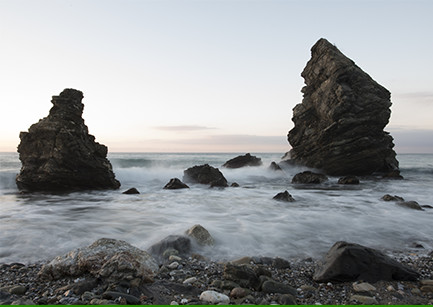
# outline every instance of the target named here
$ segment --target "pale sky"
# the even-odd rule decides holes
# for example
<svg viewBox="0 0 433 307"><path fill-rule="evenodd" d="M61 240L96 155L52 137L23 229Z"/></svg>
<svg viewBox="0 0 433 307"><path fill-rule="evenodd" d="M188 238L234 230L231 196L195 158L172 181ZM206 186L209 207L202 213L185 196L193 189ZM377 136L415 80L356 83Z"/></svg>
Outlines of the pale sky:
<svg viewBox="0 0 433 307"><path fill-rule="evenodd" d="M433 0L384 1L264 0L248 1L200 0L0 0L0 101L1 107L0 132L0 151L15 151L19 141L19 133L47 115L51 106L51 96L58 95L65 87L83 90L85 106L83 116L91 134L95 135L97 141L108 146L110 151L175 152L287 152L290 148L285 135L293 127L292 108L302 101L301 89L305 83L300 75L310 57L310 49L319 38L326 38L392 94L392 116L386 129L394 138L397 152L433 152Z"/></svg>

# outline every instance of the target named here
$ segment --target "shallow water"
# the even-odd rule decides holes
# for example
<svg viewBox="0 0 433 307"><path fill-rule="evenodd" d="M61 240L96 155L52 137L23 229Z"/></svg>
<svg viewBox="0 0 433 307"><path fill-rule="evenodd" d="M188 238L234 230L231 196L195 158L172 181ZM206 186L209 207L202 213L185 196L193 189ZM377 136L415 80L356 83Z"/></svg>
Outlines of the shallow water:
<svg viewBox="0 0 433 307"><path fill-rule="evenodd" d="M291 184L292 177L305 168L289 167L282 172L275 172L268 169L270 162L280 160L281 154L253 154L262 158L264 163L262 167L252 167L235 170L220 168L224 162L238 154L129 154L113 153L109 155L116 177L123 184L119 191L91 191L57 195L36 193L21 195L13 181L21 166L16 153L2 153L0 159L0 262L32 262L49 259L75 248L85 246L102 237L122 239L140 248L146 249L158 241L171 234L181 234L196 223L207 228L216 241L216 246L201 252L215 260L228 260L243 256L320 257L337 241L344 240L386 250L412 250L416 242L428 249L433 249L433 209L419 211L401 207L392 202L385 202L379 199L385 194L399 195L408 200L418 201L422 205L432 205L433 169L433 155L398 155L404 180L362 180L359 186L343 186L337 184L338 178L332 177L323 185L304 186ZM205 163L219 167L229 182L237 182L241 188L211 189L204 185L192 184L188 190L162 190L163 186L173 177L182 179L183 171L189 167ZM293 203L278 202L271 198L286 189L297 200ZM142 194L136 195L125 195L120 192L135 186Z"/></svg>

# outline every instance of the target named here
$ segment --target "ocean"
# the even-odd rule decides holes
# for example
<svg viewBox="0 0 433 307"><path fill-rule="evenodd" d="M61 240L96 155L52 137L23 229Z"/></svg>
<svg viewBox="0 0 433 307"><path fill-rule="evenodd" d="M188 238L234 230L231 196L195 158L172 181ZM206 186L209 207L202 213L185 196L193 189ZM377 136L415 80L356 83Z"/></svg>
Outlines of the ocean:
<svg viewBox="0 0 433 307"><path fill-rule="evenodd" d="M241 153L110 153L108 157L112 164L116 177L123 184L119 190L77 192L60 195L42 193L20 194L15 184L15 177L21 166L17 153L0 153L0 263L30 263L49 260L76 248L86 246L103 237L121 239L145 250L168 235L181 234L194 225L199 224L206 228L216 241L215 246L203 249L199 252L213 260L230 260L244 256L269 256L289 259L312 257L322 257L336 241L344 240L389 252L425 252L433 250L433 208L420 211L401 207L392 202L386 202L380 199L385 194L397 195L417 202L421 205L433 205L433 154L399 154L397 157L404 180L361 180L361 185L338 185L338 177L330 177L328 182L320 185L302 186L292 184L291 179L297 173L307 169L302 167L288 167L279 173L267 168L272 161L280 162L282 154L268 153L251 153L263 159L263 166L234 169L220 168L223 163ZM189 184L190 189L176 190L163 190L164 185L172 178L182 179L184 169L206 163L219 168L230 183L237 182L241 187L220 189L198 184ZM287 189L296 201L291 203L280 202L272 199L276 194ZM121 192L134 187L141 192L137 195L126 195Z"/></svg>

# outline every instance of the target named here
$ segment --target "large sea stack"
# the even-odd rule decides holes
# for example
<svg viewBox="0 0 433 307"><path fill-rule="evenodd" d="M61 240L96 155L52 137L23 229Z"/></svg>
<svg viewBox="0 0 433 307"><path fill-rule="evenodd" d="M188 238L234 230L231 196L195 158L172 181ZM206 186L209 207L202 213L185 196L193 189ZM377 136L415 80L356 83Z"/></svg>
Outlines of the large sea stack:
<svg viewBox="0 0 433 307"><path fill-rule="evenodd" d="M391 111L390 92L376 82L350 59L340 52L335 45L322 38L311 49L312 56L301 75L305 80L306 85L302 90L304 95L302 103L295 106L292 119L295 125L288 135L288 139L292 147L290 154L291 158L295 163L322 170L330 175L369 175L373 173L399 175L398 163L394 149L393 138L383 130L388 123Z"/></svg>
<svg viewBox="0 0 433 307"><path fill-rule="evenodd" d="M22 163L22 168L16 179L17 184L20 189L35 191L65 191L89 189L117 189L121 185L115 178L111 165L107 158L107 147L96 142L94 136L90 135L82 117L84 105L82 104L83 92L72 89L65 89L60 95L52 97L53 106L50 111L49 115L30 127L28 132L20 132L21 141L18 147L19 157Z"/></svg>

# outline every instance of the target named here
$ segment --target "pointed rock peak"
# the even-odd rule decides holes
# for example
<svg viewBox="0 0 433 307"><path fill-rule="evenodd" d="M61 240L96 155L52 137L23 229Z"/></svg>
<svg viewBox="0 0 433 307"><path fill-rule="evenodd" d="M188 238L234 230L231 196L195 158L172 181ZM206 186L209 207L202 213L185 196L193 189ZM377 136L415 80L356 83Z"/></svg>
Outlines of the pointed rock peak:
<svg viewBox="0 0 433 307"><path fill-rule="evenodd" d="M52 96L52 100L53 106L50 111L50 115L76 115L81 117L84 107L82 100L84 96L82 92L78 90L68 88L64 90L57 96Z"/></svg>

